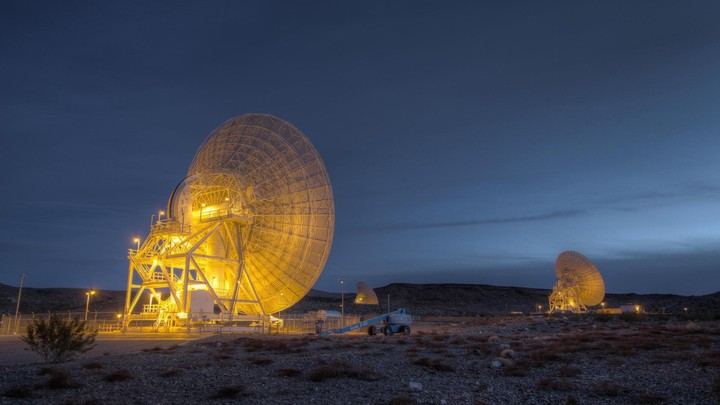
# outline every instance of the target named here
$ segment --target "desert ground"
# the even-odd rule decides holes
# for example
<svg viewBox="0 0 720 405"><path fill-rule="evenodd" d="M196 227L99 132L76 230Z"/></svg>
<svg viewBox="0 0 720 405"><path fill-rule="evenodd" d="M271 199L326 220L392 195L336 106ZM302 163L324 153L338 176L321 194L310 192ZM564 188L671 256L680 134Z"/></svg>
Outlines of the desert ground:
<svg viewBox="0 0 720 405"><path fill-rule="evenodd" d="M673 317L635 316L601 317L585 316L459 317L427 318L413 324L412 335L374 336L359 334L327 336L303 335L214 334L198 339L151 344L134 353L90 352L76 360L61 364L42 364L36 360L23 364L0 366L0 403L115 404L247 403L295 404L300 403L333 404L706 404L720 403L720 323L716 321L695 321Z"/></svg>

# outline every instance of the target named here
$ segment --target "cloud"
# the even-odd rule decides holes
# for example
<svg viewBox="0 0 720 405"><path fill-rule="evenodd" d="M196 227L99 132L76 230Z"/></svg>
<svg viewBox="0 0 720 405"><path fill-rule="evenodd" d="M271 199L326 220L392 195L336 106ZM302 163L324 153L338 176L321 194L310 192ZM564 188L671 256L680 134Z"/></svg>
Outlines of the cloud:
<svg viewBox="0 0 720 405"><path fill-rule="evenodd" d="M512 223L538 221L556 219L579 216L585 213L585 211L579 210L568 210L564 211L554 211L532 215L509 217L486 218L455 221L449 221L406 223L391 224L389 225L364 228L367 230L376 231L380 230L385 231L399 231L429 229L442 228L448 228Z"/></svg>

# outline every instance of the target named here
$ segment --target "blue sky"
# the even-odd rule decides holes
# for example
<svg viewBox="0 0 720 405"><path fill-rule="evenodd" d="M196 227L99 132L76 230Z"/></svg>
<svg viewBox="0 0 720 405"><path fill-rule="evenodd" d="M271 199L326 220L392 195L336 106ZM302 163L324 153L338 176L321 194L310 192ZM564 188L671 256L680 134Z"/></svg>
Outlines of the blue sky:
<svg viewBox="0 0 720 405"><path fill-rule="evenodd" d="M609 292L705 294L720 290L720 135L720 43L719 6L713 2L342 2L43 2L7 1L0 2L0 186L0 282L16 286L23 271L30 287L124 288L127 272L126 249L132 246L132 235L147 235L151 214L162 208L205 137L225 120L246 112L270 113L291 122L309 137L326 163L336 199L336 232L330 259L315 288L339 291L338 278L378 286L393 282L434 283L475 283L552 288L555 257L564 250L578 250L598 264Z"/></svg>

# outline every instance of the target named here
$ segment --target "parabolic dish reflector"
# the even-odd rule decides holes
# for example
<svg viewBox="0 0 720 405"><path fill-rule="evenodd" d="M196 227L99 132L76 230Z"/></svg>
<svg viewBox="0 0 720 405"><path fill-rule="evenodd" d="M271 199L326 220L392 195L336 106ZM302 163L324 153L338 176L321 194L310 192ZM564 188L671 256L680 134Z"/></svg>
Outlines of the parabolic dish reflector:
<svg viewBox="0 0 720 405"><path fill-rule="evenodd" d="M130 265L125 314L131 314L146 289L150 292L150 303L143 306L143 315L158 313L156 326L192 317L191 312L212 311L223 314L256 314L266 316L283 310L295 304L309 291L321 273L329 254L334 232L334 206L332 190L324 164L309 139L290 123L270 115L246 114L227 121L213 132L199 148L185 178L173 191L168 201L167 214L160 212L143 244L129 253Z"/></svg>
<svg viewBox="0 0 720 405"><path fill-rule="evenodd" d="M558 256L556 262L555 270L557 278L557 285L560 290L567 288L574 287L578 300L586 306L591 306L600 304L604 298L605 292L604 282L600 273L594 264L586 256L574 251L565 251Z"/></svg>
<svg viewBox="0 0 720 405"><path fill-rule="evenodd" d="M195 178L203 185L190 195L194 208L204 205L208 207L221 205L228 196L220 190L231 190L230 200L242 203L244 213L252 222L248 225L243 238L245 270L252 280L255 291L267 313L273 313L287 308L302 298L317 280L328 258L334 230L334 203L329 179L323 163L314 147L300 131L287 122L270 115L245 114L228 121L212 133L199 149L188 171L188 178ZM242 312L252 313L255 309L239 307ZM243 285L243 289L250 290L250 285Z"/></svg>

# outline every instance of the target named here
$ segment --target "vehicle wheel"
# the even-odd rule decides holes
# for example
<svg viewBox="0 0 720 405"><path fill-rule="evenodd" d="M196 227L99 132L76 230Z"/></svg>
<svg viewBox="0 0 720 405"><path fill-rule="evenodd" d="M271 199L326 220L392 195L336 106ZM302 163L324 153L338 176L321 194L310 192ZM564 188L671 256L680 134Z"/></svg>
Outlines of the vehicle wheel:
<svg viewBox="0 0 720 405"><path fill-rule="evenodd" d="M383 331L384 335L387 336L392 336L394 332L390 326L386 326Z"/></svg>
<svg viewBox="0 0 720 405"><path fill-rule="evenodd" d="M405 325L400 328L401 333L403 333L405 335L410 335L411 333L411 328L409 326Z"/></svg>
<svg viewBox="0 0 720 405"><path fill-rule="evenodd" d="M367 331L369 336L375 336L377 332L375 326L370 326Z"/></svg>

